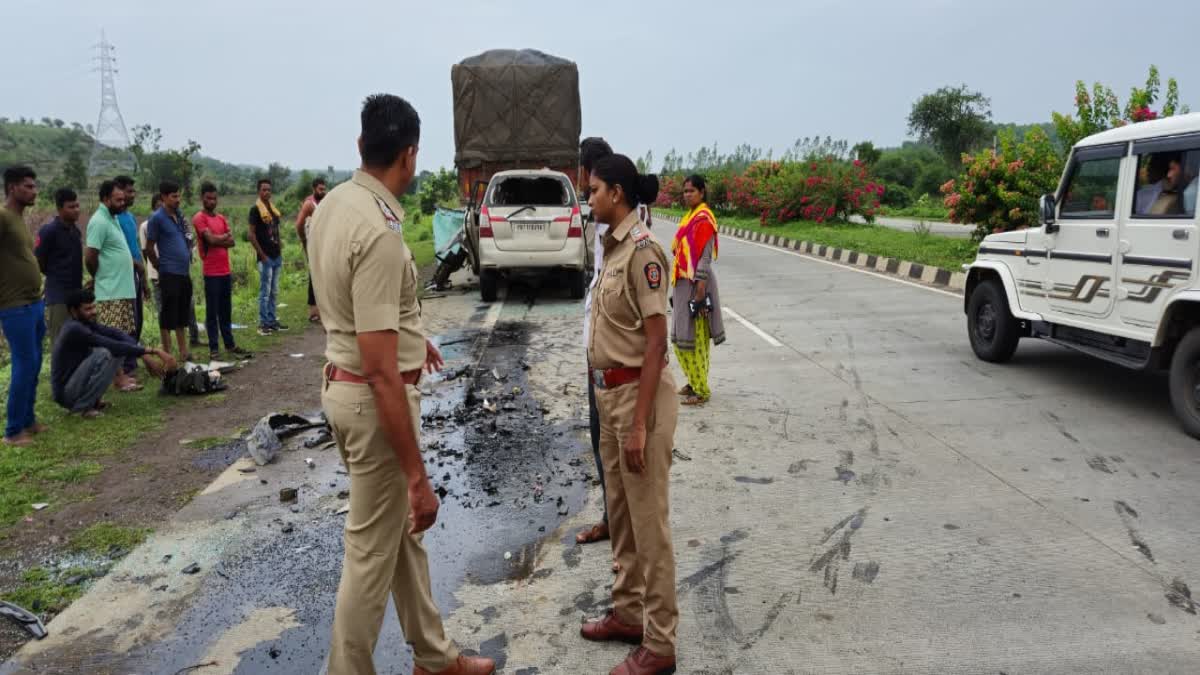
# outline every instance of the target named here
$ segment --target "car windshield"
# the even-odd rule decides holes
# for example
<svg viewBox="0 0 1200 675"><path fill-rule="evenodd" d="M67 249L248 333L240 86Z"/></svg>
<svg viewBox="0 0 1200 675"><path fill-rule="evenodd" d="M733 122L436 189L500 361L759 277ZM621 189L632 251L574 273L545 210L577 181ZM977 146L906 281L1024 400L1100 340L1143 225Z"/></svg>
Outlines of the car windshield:
<svg viewBox="0 0 1200 675"><path fill-rule="evenodd" d="M573 206L573 200L569 185L561 178L546 176L510 176L499 179L490 191L489 206Z"/></svg>

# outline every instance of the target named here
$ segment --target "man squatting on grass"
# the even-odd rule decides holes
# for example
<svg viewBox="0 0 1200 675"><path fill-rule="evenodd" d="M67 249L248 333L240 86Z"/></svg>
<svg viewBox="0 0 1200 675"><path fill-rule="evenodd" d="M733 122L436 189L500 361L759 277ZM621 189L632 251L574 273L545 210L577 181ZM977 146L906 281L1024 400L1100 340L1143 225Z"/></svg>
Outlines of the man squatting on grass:
<svg viewBox="0 0 1200 675"><path fill-rule="evenodd" d="M95 297L91 291L82 289L67 293L65 301L70 318L66 321L54 346L51 361L51 387L54 401L71 412L81 414L86 418L96 418L107 404L102 400L103 394L113 385L124 358L141 358L149 371L157 376L176 368L176 363L168 352L141 345L121 330L96 323Z"/></svg>

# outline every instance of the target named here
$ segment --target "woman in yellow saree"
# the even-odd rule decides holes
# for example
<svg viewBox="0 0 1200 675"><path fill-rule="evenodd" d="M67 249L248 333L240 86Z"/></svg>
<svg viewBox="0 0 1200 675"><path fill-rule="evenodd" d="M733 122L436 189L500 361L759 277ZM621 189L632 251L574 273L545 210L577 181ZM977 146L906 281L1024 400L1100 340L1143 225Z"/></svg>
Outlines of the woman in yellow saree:
<svg viewBox="0 0 1200 675"><path fill-rule="evenodd" d="M692 174L684 182L684 205L688 210L681 221L672 243L673 263L672 268L673 297L672 340L679 361L689 383L678 393L685 397L684 405L702 406L711 396L708 380L710 361L710 345L719 345L725 341L725 337L716 277L713 265L718 256L717 222L707 203L706 182L702 176Z"/></svg>

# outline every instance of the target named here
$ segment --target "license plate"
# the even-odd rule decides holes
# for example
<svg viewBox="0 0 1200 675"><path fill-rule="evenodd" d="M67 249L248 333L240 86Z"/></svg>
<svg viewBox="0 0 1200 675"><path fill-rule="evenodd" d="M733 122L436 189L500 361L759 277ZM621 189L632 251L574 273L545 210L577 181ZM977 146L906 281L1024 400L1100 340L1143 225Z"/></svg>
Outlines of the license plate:
<svg viewBox="0 0 1200 675"><path fill-rule="evenodd" d="M546 229L546 223L515 223L514 225L515 231L519 232L538 233L543 233Z"/></svg>

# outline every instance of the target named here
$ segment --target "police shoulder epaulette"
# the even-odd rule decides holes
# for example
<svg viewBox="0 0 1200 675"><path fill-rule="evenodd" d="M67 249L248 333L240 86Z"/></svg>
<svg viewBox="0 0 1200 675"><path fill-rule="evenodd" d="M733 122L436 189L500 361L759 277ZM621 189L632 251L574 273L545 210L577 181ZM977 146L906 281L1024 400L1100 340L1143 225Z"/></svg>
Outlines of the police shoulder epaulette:
<svg viewBox="0 0 1200 675"><path fill-rule="evenodd" d="M652 243L652 237L650 232L644 231L639 227L634 227L631 231L631 236L635 244L638 249L644 248Z"/></svg>
<svg viewBox="0 0 1200 675"><path fill-rule="evenodd" d="M403 226L401 221L393 211L382 198L376 195L375 200L385 218L387 226L395 232L402 233Z"/></svg>

